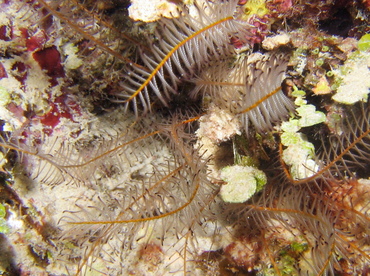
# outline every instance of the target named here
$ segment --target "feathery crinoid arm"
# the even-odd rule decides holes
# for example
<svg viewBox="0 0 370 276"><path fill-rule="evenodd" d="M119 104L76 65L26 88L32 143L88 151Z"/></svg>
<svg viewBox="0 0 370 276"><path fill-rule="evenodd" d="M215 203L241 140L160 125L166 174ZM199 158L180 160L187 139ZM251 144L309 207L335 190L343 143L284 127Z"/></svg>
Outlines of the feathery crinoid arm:
<svg viewBox="0 0 370 276"><path fill-rule="evenodd" d="M191 141L193 137L188 137L185 128L188 121L180 121L176 119L159 132L153 133L137 145L140 150L146 152L145 169L141 174L132 175L125 179L121 178L118 185L113 191L98 193L93 200L94 204L78 202L77 209L65 212L65 216L61 217L61 228L65 229L63 239L70 240L76 240L83 253L76 275L81 275L85 269L94 269L93 259L108 263L113 259L123 262L123 260L137 254L140 246L155 241L160 242L162 246L170 245L166 253L172 260L187 250L187 237L197 229L197 234L202 229L201 224L214 216L209 210L209 206L213 201L218 191L218 186L213 184L208 178L208 172L206 166L208 160L203 157L203 152L201 148L194 149ZM141 154L136 154L138 158L130 163L130 167L137 168L140 164ZM184 268L188 258L184 253ZM167 272L173 269L170 263ZM120 252L118 257L114 252Z"/></svg>
<svg viewBox="0 0 370 276"><path fill-rule="evenodd" d="M133 65L129 65L127 77L122 82L123 91L116 95L118 102L124 102L127 106L132 102L134 111L138 115L138 105L146 112L150 110L151 94L154 94L166 106L171 94L177 94L177 85L181 79L188 79L196 73L199 69L208 65L213 60L228 56L233 53L234 49L230 42L230 37L237 37L242 40L246 40L248 29L246 25L241 23L234 19L233 15L238 1L232 0L232 1L214 4L206 2L199 3L195 2L194 9L196 11L195 15L184 8L180 17L172 19L164 19L159 22L159 26L155 34L157 41L152 47L153 53L143 52L142 57L144 64L149 70Z"/></svg>
<svg viewBox="0 0 370 276"><path fill-rule="evenodd" d="M283 160L281 160L285 174L288 180L295 185L306 184L319 186L326 183L330 186L330 182L339 180L346 182L350 179L354 179L360 177L368 177L370 154L370 115L369 102L365 103L360 102L355 105L342 107L344 112L342 120L338 124L336 128L339 133L321 136L321 145L316 154L317 158L316 163L319 166L312 176L298 180L294 180L286 166Z"/></svg>
<svg viewBox="0 0 370 276"><path fill-rule="evenodd" d="M284 119L288 116L289 111L294 110L294 103L285 95L281 89L281 84L284 78L287 65L289 59L287 55L281 54L265 56L260 60L253 62L245 61L246 86L241 96L240 106L237 112L241 117L241 119L246 131L250 120L258 132L272 129L274 123L278 122Z"/></svg>
<svg viewBox="0 0 370 276"><path fill-rule="evenodd" d="M370 111L369 102L365 103L361 102L353 106L345 106L345 114L339 127L341 134L333 134L328 138L324 136L321 140L321 146L317 154L320 166L318 171L312 176L304 181L306 182L328 181L335 179L343 179L361 177L368 177L370 154ZM303 181L296 181L295 184L299 184Z"/></svg>
<svg viewBox="0 0 370 276"><path fill-rule="evenodd" d="M278 54L266 55L256 54L248 57L244 55L240 55L233 63L231 60L221 60L215 63L198 78L194 81L196 85L196 89L191 93L194 98L200 91L211 96L214 104L229 111L239 117L247 133L250 121L257 131L264 131L272 129L274 123L280 121L286 117L290 111L294 110L294 105L290 99L282 93L281 86L287 66L288 56L283 54Z"/></svg>

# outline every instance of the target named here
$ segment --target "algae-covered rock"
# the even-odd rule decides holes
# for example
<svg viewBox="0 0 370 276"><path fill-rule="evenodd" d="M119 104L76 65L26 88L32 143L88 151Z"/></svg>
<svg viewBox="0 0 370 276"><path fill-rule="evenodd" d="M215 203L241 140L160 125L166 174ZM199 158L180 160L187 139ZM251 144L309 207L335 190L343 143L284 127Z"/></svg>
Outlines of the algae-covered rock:
<svg viewBox="0 0 370 276"><path fill-rule="evenodd" d="M220 195L225 202L232 203L241 203L246 201L256 192L262 189L262 187L266 184L267 180L266 175L262 171L255 168L251 166L245 166L236 165L223 168L221 172L221 178L228 183L221 187Z"/></svg>

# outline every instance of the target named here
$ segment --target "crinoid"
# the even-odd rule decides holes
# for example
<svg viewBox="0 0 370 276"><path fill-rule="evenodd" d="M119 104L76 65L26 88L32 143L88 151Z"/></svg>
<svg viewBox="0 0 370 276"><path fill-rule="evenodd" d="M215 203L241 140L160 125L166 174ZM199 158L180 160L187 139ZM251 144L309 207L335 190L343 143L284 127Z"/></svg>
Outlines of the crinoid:
<svg viewBox="0 0 370 276"><path fill-rule="evenodd" d="M118 274L139 269L134 267L126 267L125 259L134 257L131 250L137 250L151 243L156 243L165 253L168 259L175 262L180 256L186 256L190 252L186 245L189 239L195 232L204 231L200 226L213 216L208 209L219 189L207 179L206 164L199 149L193 149L191 140L185 139L186 135L182 134L183 122L177 121L164 131L149 134L145 140L133 141L126 144L123 156L135 156L143 161L146 157L149 162L142 168L143 172L136 172L136 176L131 176L130 180L122 184L120 179L117 187L109 193L97 194L93 209L79 204L80 211L68 212L60 222L70 229L64 235L67 240L73 240L86 254L78 269L78 273L82 272L84 267L94 270L100 270L110 259L123 264L120 271L112 268L105 271L114 271ZM136 152L139 148L143 149L139 156ZM118 243L120 248L127 248L122 251L117 247ZM175 237L177 241L170 240ZM100 264L96 266L97 259Z"/></svg>
<svg viewBox="0 0 370 276"><path fill-rule="evenodd" d="M150 41L149 47L144 46L125 34L122 44L135 45L140 53L140 60L137 64L127 57L128 50L115 45L113 49L105 37L99 37L107 30L118 36L118 30L98 16L93 16L91 11L76 1L60 1L58 10L52 3L45 1L38 1L52 15L81 36L115 58L124 63L123 76L121 73L121 91L114 94L116 102L124 103L127 109L130 103L137 117L140 111L145 113L151 109L152 95L163 104L167 106L172 94L178 94L178 82L189 80L197 73L211 65L212 60L229 58L235 54L235 48L230 42L231 37L247 45L247 37L251 35L249 30L254 27L244 22L236 19L236 13L238 1L226 1L215 4L205 1L195 1L191 14L186 7L180 7L180 17L173 20L169 19L163 19L159 21L154 33L155 41ZM92 17L91 21L81 26L79 21L80 13L84 13ZM63 12L63 9L71 10L71 13ZM124 51L121 55L117 50Z"/></svg>
<svg viewBox="0 0 370 276"><path fill-rule="evenodd" d="M183 13L178 20L161 20L159 28L155 34L158 40L158 45L153 44L153 57L145 53L142 57L145 66L151 70L147 73L140 68L132 66L127 78L123 83L124 92L116 95L126 103L133 101L136 110L136 98L139 98L144 111L150 108L149 86L165 106L170 98L170 93L177 93L177 85L180 79L189 79L202 69L210 65L212 60L223 58L231 56L235 53L234 47L230 43L230 38L235 37L243 41L247 41L245 37L249 34L248 26L236 20L233 16L235 12L237 1L231 1L229 2L224 2L213 5L209 3L196 4L197 8L197 15L190 15L187 10L182 10Z"/></svg>
<svg viewBox="0 0 370 276"><path fill-rule="evenodd" d="M329 139L325 138L320 139L321 146L317 153L317 171L313 172L311 177L301 180L296 180L291 176L287 167L283 164L284 170L289 181L295 185L299 185L303 183L309 183L312 185L323 182L327 179L342 178L354 178L363 176L367 176L369 155L369 136L370 132L369 109L369 102L362 104L358 104L349 108L347 106L344 117L338 124L340 134L333 134L329 136Z"/></svg>
<svg viewBox="0 0 370 276"><path fill-rule="evenodd" d="M0 145L1 173L7 180L2 186L1 201L6 208L11 231L6 237L15 254L8 263L22 273L64 275L194 275L228 275L234 271L259 273L266 275L317 275L343 273L367 273L369 257L369 185L358 177L369 177L366 168L369 157L369 103L345 109L346 116L338 127L342 134L319 139L307 128L307 139L322 145L316 154L317 169L307 178L296 180L278 151L281 131L273 126L293 113L294 105L281 88L292 49L281 48L267 53L253 53L249 44L255 28L243 21L245 13L239 1L196 1L192 8L181 4L178 18L162 19L155 25L134 25L131 21L118 19L108 3L75 0L43 1L5 2L2 7L20 12L14 19L13 33L6 55L0 55L0 85L12 83L16 96L4 97L4 105L15 117L4 123ZM220 179L219 172L226 165L257 167L269 182L240 203L231 203L222 198L222 187L232 184ZM199 103L174 104L179 93ZM126 10L119 0L111 2L119 9ZM45 62L52 52L54 63ZM208 119L216 112L216 124ZM245 51L234 49L244 43ZM320 126L321 132L328 133L324 124ZM206 136L206 127L215 137ZM204 143L203 137L212 141L208 144ZM23 30L23 26L31 26L29 31ZM35 74L40 87L35 85ZM231 124L231 133L225 134ZM26 246L30 254L23 253ZM0 38L4 28L0 26Z"/></svg>
<svg viewBox="0 0 370 276"><path fill-rule="evenodd" d="M368 270L369 254L368 230L369 224L369 206L368 202L369 194L368 183L364 179L361 183L355 180L344 183L332 181L334 191L327 193L302 186L295 186L273 187L265 192L257 199L233 212L237 219L235 226L240 236L224 249L226 257L233 263L245 269L250 269L257 263L262 263L264 273L274 275L334 275L339 272L351 274L357 274Z"/></svg>
<svg viewBox="0 0 370 276"><path fill-rule="evenodd" d="M271 264L263 269L267 274L282 275L288 274L309 275L334 275L339 272L350 274L358 274L368 270L368 264L370 259L369 232L370 221L369 216L370 209L369 200L369 181L364 179L360 180L356 179L369 160L369 103L362 103L349 109L341 123L342 134L323 138L321 150L316 154L322 158L318 162L321 166L311 177L295 181L283 163L281 171L288 175L283 181L281 177L273 177L271 182L260 196L254 197L252 201L245 204L223 206L227 211L229 222L233 222L237 233L242 233L239 239L224 249L226 254L235 264L244 267L262 260L263 264ZM259 252L263 248L262 252L255 255L254 250ZM247 248L243 255L241 248ZM248 258L249 262L245 262L244 258ZM368 173L362 175L367 177Z"/></svg>
<svg viewBox="0 0 370 276"><path fill-rule="evenodd" d="M232 61L219 60L214 62L214 64L202 72L201 76L193 80L197 86L193 91L191 96L196 97L201 90L204 95L211 97L211 102L219 108L227 110L239 119L244 127L246 134L249 130L249 123L251 122L255 129L260 132L272 129L274 123L281 121L287 117L289 111L294 111L294 106L292 102L281 90L281 84L284 78L289 56L282 53L276 54L263 55L258 52L249 56L243 55L238 56L236 60Z"/></svg>

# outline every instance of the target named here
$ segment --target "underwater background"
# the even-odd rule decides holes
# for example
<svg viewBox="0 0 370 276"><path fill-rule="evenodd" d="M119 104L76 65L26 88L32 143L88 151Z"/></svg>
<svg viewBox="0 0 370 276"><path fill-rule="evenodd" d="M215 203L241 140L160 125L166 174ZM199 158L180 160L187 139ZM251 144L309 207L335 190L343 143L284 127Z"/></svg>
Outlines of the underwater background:
<svg viewBox="0 0 370 276"><path fill-rule="evenodd" d="M215 1L117 0L102 1L78 0L39 1L1 0L0 5L0 120L1 124L0 161L0 274L5 275L368 275L370 259L370 109L368 97L370 90L370 2L365 0L310 0L245 0Z"/></svg>

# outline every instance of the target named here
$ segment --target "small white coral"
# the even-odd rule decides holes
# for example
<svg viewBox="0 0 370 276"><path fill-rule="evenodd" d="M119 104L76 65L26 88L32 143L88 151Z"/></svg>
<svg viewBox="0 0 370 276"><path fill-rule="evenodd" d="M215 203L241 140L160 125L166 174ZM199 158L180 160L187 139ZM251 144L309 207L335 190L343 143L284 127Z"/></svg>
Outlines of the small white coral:
<svg viewBox="0 0 370 276"><path fill-rule="evenodd" d="M290 37L288 34L284 33L276 35L275 36L267 37L262 41L262 47L267 50L272 50L278 48L279 46L288 44L290 41Z"/></svg>
<svg viewBox="0 0 370 276"><path fill-rule="evenodd" d="M218 143L229 140L233 136L236 134L241 135L240 128L241 128L239 120L234 116L225 110L219 108L211 105L209 112L205 115L201 117L200 122L200 126L196 133L199 138L203 137L207 137L214 143Z"/></svg>
<svg viewBox="0 0 370 276"><path fill-rule="evenodd" d="M203 158L209 158L216 153L219 149L218 143L229 140L232 136L241 134L240 130L241 126L239 120L234 116L225 110L219 108L211 105L207 114L202 116L199 121L199 128L196 132L197 138L198 138L196 146L198 148L202 148L204 152ZM208 167L213 177L218 178L218 170L212 165L208 163Z"/></svg>
<svg viewBox="0 0 370 276"><path fill-rule="evenodd" d="M147 22L153 22L158 20L162 17L172 18L178 16L179 14L177 7L177 5L168 1L164 0L131 0L131 5L128 10L129 11L129 15L132 19Z"/></svg>
<svg viewBox="0 0 370 276"><path fill-rule="evenodd" d="M336 101L340 103L349 104L353 104L359 101L366 101L368 97L370 90L370 53L368 52L359 53L357 52L352 55L345 63L342 67L335 71L336 78L341 80L341 84L337 90L337 92L332 98Z"/></svg>
<svg viewBox="0 0 370 276"><path fill-rule="evenodd" d="M312 144L302 139L302 144L299 143L288 146L288 148L284 150L282 158L287 165L290 166L290 171L291 175L295 180L304 179L309 177L315 174L318 170L318 164L312 159L312 150L301 144L308 145Z"/></svg>
<svg viewBox="0 0 370 276"><path fill-rule="evenodd" d="M64 64L65 68L67 68L71 70L79 68L83 63L83 60L78 57L77 55L78 49L75 45L71 43L67 43L62 47L65 55L67 56L66 61L65 59Z"/></svg>

